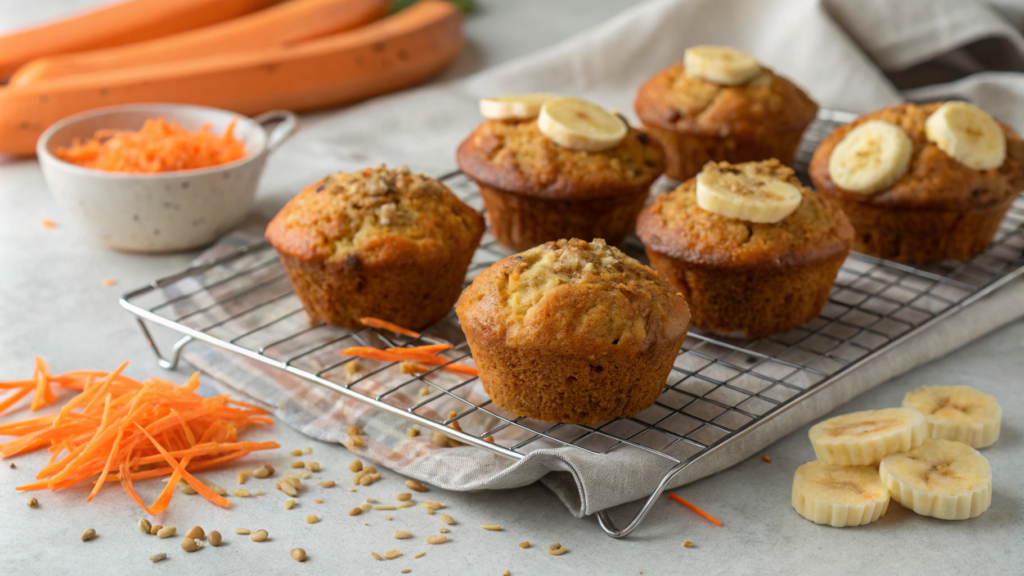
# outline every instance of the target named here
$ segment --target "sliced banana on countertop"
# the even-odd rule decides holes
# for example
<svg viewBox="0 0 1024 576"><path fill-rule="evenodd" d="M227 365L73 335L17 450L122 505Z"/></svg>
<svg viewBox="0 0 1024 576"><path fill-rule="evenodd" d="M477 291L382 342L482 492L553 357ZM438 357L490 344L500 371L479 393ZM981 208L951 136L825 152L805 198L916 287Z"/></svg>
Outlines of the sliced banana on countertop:
<svg viewBox="0 0 1024 576"><path fill-rule="evenodd" d="M696 203L703 209L725 217L757 223L774 223L782 220L796 210L802 200L802 194L799 188L776 177L762 167L760 163L752 162L723 167L712 162L705 165L696 178Z"/></svg>
<svg viewBox="0 0 1024 576"><path fill-rule="evenodd" d="M989 463L978 451L963 443L945 440L926 440L922 445L908 452L886 456L881 461L879 469L880 477L887 487L893 500L921 515L950 520L961 520L976 517L990 507L992 494L992 475Z"/></svg>
<svg viewBox="0 0 1024 576"><path fill-rule="evenodd" d="M913 141L903 128L892 123L880 120L869 120L859 125L846 134L833 150L829 159L829 173L832 180L839 188L853 193L869 195L888 189L907 172L913 153Z"/></svg>
<svg viewBox="0 0 1024 576"><path fill-rule="evenodd" d="M992 116L975 106L965 102L947 102L942 105L927 118L925 124L926 137L948 155L966 167L976 170L986 170L996 168L1002 165L1006 157L1006 137L1002 129Z"/></svg>
<svg viewBox="0 0 1024 576"><path fill-rule="evenodd" d="M541 108L546 101L557 97L556 95L546 94L522 94L483 99L479 100L479 111L485 118L493 120L523 120L535 118L539 115Z"/></svg>
<svg viewBox="0 0 1024 576"><path fill-rule="evenodd" d="M729 47L709 45L699 45L687 49L684 53L683 64L686 75L700 78L712 83L730 86L742 84L756 77L761 71L761 66L755 58L746 53Z"/></svg>
<svg viewBox="0 0 1024 576"><path fill-rule="evenodd" d="M886 513L890 500L890 494L875 468L870 466L840 466L814 461L800 466L795 472L792 489L792 505L801 516L818 524L840 527L865 525L876 521Z"/></svg>
<svg viewBox="0 0 1024 576"><path fill-rule="evenodd" d="M628 132L628 126L620 117L591 102L573 97L558 97L547 101L542 105L537 122L542 134L560 146L573 150L590 151L601 151L613 148L623 141Z"/></svg>
<svg viewBox="0 0 1024 576"><path fill-rule="evenodd" d="M962 442L975 448L987 447L995 443L1000 433L1002 409L992 396L966 386L925 386L907 393L903 400L902 407L916 409L926 416L926 434L928 438L949 440Z"/></svg>
<svg viewBox="0 0 1024 576"><path fill-rule="evenodd" d="M919 411L908 408L890 408L850 413L825 420L813 426L808 433L818 459L826 463L845 466L863 466L877 464L885 455L907 451L920 445L925 437L925 418Z"/></svg>

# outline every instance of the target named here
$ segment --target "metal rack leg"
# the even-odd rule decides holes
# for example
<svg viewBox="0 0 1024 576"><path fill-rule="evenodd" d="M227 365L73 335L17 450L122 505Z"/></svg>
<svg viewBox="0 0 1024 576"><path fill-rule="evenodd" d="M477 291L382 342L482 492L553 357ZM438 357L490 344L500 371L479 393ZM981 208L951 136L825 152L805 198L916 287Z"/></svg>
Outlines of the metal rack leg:
<svg viewBox="0 0 1024 576"><path fill-rule="evenodd" d="M675 476L693 462L687 461L678 464L668 471L653 493L646 501L643 506L625 528L618 529L611 520L606 510L602 510L597 513L598 522L603 530L610 536L614 538L623 538L632 532L644 520L646 516L652 509L655 502L666 489L668 485Z"/></svg>
<svg viewBox="0 0 1024 576"><path fill-rule="evenodd" d="M145 323L140 317L136 319L147 341L150 345L158 359L158 365L167 370L174 370L178 364L183 347L193 340L193 336L185 336L178 340L173 346L171 350L172 354L170 359L165 359L151 335Z"/></svg>

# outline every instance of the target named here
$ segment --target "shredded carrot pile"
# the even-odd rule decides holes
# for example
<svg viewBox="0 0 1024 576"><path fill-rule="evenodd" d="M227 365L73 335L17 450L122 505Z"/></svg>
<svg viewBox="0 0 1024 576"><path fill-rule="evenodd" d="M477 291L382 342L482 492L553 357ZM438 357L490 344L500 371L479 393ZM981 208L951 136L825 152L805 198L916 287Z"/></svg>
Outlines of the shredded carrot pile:
<svg viewBox="0 0 1024 576"><path fill-rule="evenodd" d="M107 171L135 173L155 173L204 168L234 161L245 157L245 145L233 136L236 121L232 120L224 134L220 136L212 134L210 125L205 125L197 132L190 132L176 123L159 118L146 120L140 131L98 130L92 138L84 142L76 139L72 146L57 148L56 155L64 161L84 167Z"/></svg>
<svg viewBox="0 0 1024 576"><path fill-rule="evenodd" d="M0 445L0 456L5 458L46 447L52 454L47 465L36 476L38 481L16 488L27 491L47 489L58 490L95 478L90 501L108 481L119 481L129 497L150 514L158 514L166 509L180 480L184 481L208 500L226 508L230 503L194 477L190 472L212 468L255 451L278 448L277 442L237 442L238 431L252 424L272 424L267 411L224 395L206 398L194 393L199 384L198 374L194 374L181 386L154 376L142 383L122 375L126 362L112 372L77 371L51 376L45 362L37 358L34 380L0 383L0 390L19 390L0 405L0 413L29 393L34 393L31 410L56 402L51 386L81 391L63 406L57 415L38 417L0 425L0 435L18 437ZM170 475L170 479L152 506L146 506L133 487L133 481Z"/></svg>
<svg viewBox="0 0 1024 576"><path fill-rule="evenodd" d="M451 344L435 344L426 346L379 349L370 347L350 347L339 352L343 356L352 356L390 362L415 361L426 365L441 366L441 370L471 376L478 376L477 369L466 365L454 363L450 360L436 355L441 352L452 348Z"/></svg>

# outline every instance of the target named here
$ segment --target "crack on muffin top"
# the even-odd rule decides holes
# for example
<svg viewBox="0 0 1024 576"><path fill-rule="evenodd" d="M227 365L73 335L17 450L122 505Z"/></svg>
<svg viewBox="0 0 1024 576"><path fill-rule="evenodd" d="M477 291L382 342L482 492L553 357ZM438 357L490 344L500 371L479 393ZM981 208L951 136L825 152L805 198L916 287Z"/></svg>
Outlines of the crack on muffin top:
<svg viewBox="0 0 1024 576"><path fill-rule="evenodd" d="M721 265L797 264L805 259L827 257L846 250L853 236L853 228L838 207L802 185L792 169L773 159L767 161L734 165L724 162L715 165L716 169L751 171L761 175L773 177L798 187L803 198L793 213L777 223L755 223L723 216L705 210L697 204L696 179L688 180L672 191L658 197L652 206L643 211L636 231L644 244L658 252L698 264Z"/></svg>
<svg viewBox="0 0 1024 576"><path fill-rule="evenodd" d="M540 132L536 119L519 121L488 120L479 125L460 147L458 154L459 167L473 179L506 191L555 199L578 197L597 197L610 196L623 189L641 189L649 186L664 171L664 154L659 144L642 132L631 128L622 142L610 150L598 151L573 150L557 145Z"/></svg>
<svg viewBox="0 0 1024 576"><path fill-rule="evenodd" d="M441 183L424 175L411 173L406 166L391 168L381 166L351 173L337 172L308 187L288 204L271 223L271 229L279 229L285 238L291 232L297 243L306 249L311 248L321 257L329 261L341 260L372 240L388 236L401 236L416 241L428 238L456 241L456 236L472 236L474 226L466 207Z"/></svg>

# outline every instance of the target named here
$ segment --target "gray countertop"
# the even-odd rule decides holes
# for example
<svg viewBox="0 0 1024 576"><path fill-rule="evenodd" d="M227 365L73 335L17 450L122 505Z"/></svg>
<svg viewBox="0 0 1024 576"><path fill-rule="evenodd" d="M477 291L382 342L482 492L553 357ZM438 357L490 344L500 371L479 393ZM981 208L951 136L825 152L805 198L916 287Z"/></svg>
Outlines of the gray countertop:
<svg viewBox="0 0 1024 576"><path fill-rule="evenodd" d="M84 487L57 493L35 493L41 506L31 510L14 487L30 481L46 457L35 453L0 465L0 570L3 574L154 572L170 574L241 574L290 572L397 574L408 567L415 574L550 574L791 573L994 574L1021 573L1024 560L1024 460L1021 456L1024 366L1024 322L1017 322L947 356L883 385L840 408L842 412L899 405L904 393L923 384L969 384L996 396L1005 410L1002 439L984 452L992 465L996 485L991 509L977 520L946 522L914 515L893 502L886 517L872 526L841 530L813 525L795 514L788 501L794 468L814 458L804 427L764 450L772 463L756 458L680 490L682 495L719 517L726 525L719 529L664 497L642 527L625 540L607 538L592 518L575 520L549 491L539 485L511 491L472 493L430 492L430 499L443 502L456 521L445 545L427 546L423 540L444 525L418 507L395 511L388 522L381 511L350 518L347 511L369 496L385 502L404 490L401 477L384 469L381 483L349 493L348 453L343 447L313 442L283 425L249 434L250 439L277 439L285 449L312 446L323 471L316 478L342 480L335 489L312 488L290 512L270 481L250 480L246 488L267 494L237 502L231 510L218 509L197 497L179 494L159 522L185 530L195 524L224 533L226 545L185 555L177 540L141 536L134 526L143 513L114 485L86 505ZM111 368L128 358L128 374L138 378L162 373L133 319L116 303L119 293L182 268L195 254L144 256L111 252L93 244L64 219L45 186L35 160L0 160L0 380L25 378L32 372L32 356L43 356L55 371ZM627 0L521 0L517 2L490 0L467 23L471 44L446 78L467 74L551 44L609 18L632 3ZM101 0L0 0L0 32L46 20ZM266 462L283 469L291 459L282 449L206 476L231 490L236 472ZM238 527L269 530L271 539L259 545L232 533ZM369 553L402 548L401 558L378 563ZM144 499L152 502L162 485L148 481L139 488ZM545 554L543 549L557 540L571 552L558 558ZM287 555L294 546L306 549L310 560L299 566ZM78 537L89 526L98 531L98 539L83 544ZM149 555L167 551L169 560L150 566ZM391 540L392 531L411 530L412 540ZM500 523L500 533L481 530L479 523ZM303 522L309 512L322 516L318 525ZM44 217L59 222L52 231L39 224ZM625 505L616 517L632 514L636 505ZM697 543L692 550L679 546L685 539ZM104 278L116 278L117 286L104 287ZM516 545L525 540L534 545L525 551ZM24 417L22 410L0 420ZM262 202L269 215L277 206Z"/></svg>

